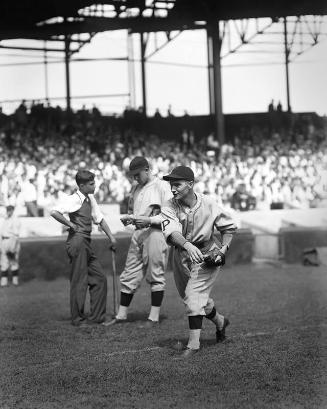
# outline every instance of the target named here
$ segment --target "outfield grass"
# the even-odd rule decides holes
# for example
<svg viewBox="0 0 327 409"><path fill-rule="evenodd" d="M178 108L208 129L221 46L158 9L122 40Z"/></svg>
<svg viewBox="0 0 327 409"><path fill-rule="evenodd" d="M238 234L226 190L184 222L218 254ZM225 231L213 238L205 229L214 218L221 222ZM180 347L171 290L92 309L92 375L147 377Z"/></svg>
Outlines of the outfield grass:
<svg viewBox="0 0 327 409"><path fill-rule="evenodd" d="M132 302L129 323L107 328L97 327L78 329L71 326L69 320L68 281L62 278L54 281L30 281L17 288L11 287L0 290L0 354L0 375L1 381L0 408L42 409L63 408L191 408L327 408L327 275L325 267L311 267L255 264L225 268L213 292L218 308L231 319L227 342L219 345L214 344L214 329L210 322L205 321L202 339L202 350L190 361L175 360L179 353L172 349L177 340L187 341L187 323L182 302L178 297L171 274L167 274L167 290L162 311L162 321L158 330L147 330L143 328L149 306L149 289L145 281ZM111 310L111 295L107 304Z"/></svg>

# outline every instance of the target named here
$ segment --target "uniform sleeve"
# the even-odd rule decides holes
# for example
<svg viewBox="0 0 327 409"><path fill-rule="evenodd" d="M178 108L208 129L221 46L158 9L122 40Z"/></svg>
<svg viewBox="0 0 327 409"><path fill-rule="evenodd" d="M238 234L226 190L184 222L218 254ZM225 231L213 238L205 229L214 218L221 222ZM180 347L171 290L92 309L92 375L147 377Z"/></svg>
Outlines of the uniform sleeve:
<svg viewBox="0 0 327 409"><path fill-rule="evenodd" d="M91 201L92 211L92 218L94 223L96 224L100 224L104 217L104 216L96 200L93 195L89 195L90 201Z"/></svg>
<svg viewBox="0 0 327 409"><path fill-rule="evenodd" d="M158 206L160 207L170 199L172 198L172 194L170 190L170 186L168 182L162 181L160 180L155 184L151 190L151 194L149 200L149 205L152 206Z"/></svg>
<svg viewBox="0 0 327 409"><path fill-rule="evenodd" d="M173 196L170 188L170 184L168 182L164 181L162 181L161 184L161 204L164 204L168 202Z"/></svg>
<svg viewBox="0 0 327 409"><path fill-rule="evenodd" d="M237 226L235 222L231 216L227 213L223 211L221 211L215 220L215 226L219 232L223 233L224 232L235 233L237 229Z"/></svg>
<svg viewBox="0 0 327 409"><path fill-rule="evenodd" d="M215 226L217 230L221 233L222 241L222 245L227 245L227 248L229 248L231 242L233 238L233 237L237 230L237 226L235 222L230 215L221 209L218 209L218 214L215 220Z"/></svg>
<svg viewBox="0 0 327 409"><path fill-rule="evenodd" d="M177 216L176 210L172 204L167 204L162 207L161 211L161 215L160 215L162 219L161 225L162 227L162 231L166 240L167 241L169 237L173 232L177 232L181 234L182 234L182 226Z"/></svg>

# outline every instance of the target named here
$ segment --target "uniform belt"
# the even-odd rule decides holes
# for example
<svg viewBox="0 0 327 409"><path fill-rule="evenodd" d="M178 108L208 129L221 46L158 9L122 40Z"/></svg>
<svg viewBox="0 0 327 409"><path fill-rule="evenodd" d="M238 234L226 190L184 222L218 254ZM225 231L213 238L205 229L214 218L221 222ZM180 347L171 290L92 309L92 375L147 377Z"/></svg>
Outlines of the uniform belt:
<svg viewBox="0 0 327 409"><path fill-rule="evenodd" d="M136 230L142 230L150 228L153 229L160 230L161 232L161 226L157 225L151 225L151 226L139 228L136 228Z"/></svg>
<svg viewBox="0 0 327 409"><path fill-rule="evenodd" d="M10 239L10 237L6 236L2 236L2 239Z"/></svg>
<svg viewBox="0 0 327 409"><path fill-rule="evenodd" d="M161 225L151 225L150 227L153 229L162 230L161 227Z"/></svg>
<svg viewBox="0 0 327 409"><path fill-rule="evenodd" d="M193 243L192 244L197 247L200 251L205 253L205 252L209 251L209 250L214 243L215 243L213 239L209 239L209 240L201 242Z"/></svg>

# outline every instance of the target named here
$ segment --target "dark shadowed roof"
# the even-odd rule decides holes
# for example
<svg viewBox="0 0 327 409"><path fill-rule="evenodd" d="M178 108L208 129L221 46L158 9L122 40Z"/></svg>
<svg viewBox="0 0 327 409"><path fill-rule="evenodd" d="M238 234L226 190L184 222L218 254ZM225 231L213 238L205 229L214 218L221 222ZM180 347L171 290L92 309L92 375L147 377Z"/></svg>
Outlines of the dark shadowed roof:
<svg viewBox="0 0 327 409"><path fill-rule="evenodd" d="M278 17L296 15L327 15L327 0L246 0L230 0L224 1L210 0L102 0L101 5L89 0L0 0L0 39L23 38L49 39L54 36L77 33L91 33L128 28L135 32L148 31L168 31L192 28L199 28L199 21L207 21L211 19L229 20L256 17Z"/></svg>

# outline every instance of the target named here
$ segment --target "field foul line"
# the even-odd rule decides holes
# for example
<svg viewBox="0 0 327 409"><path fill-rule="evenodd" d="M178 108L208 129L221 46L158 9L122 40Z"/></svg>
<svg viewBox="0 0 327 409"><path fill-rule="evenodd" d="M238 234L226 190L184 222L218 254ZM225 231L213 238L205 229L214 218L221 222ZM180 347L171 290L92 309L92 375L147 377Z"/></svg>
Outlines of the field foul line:
<svg viewBox="0 0 327 409"><path fill-rule="evenodd" d="M103 360L110 357L128 354L134 354L159 350L163 349L167 349L167 347L154 346L140 349L117 351L103 354L95 356L92 360L97 361ZM276 335L276 334L292 332L292 330L282 329L278 329L274 331L267 331L251 332L228 337L227 339L233 339L252 338L256 337ZM69 362L73 362L76 360L73 358L69 359L61 360L49 362L45 364L43 363L37 363L26 366L22 366L19 368L23 369L39 367L44 367L45 365L49 367L56 367L60 366L64 363ZM309 330L315 328L326 328L327 324L322 324L314 326L305 326L301 327L301 330Z"/></svg>
<svg viewBox="0 0 327 409"><path fill-rule="evenodd" d="M87 360L100 361L104 361L105 358L108 358L117 355L122 355L130 353L137 353L150 352L156 350L163 349L163 347L157 346L153 347L149 347L141 349L135 350L128 350L118 351L110 353L101 354ZM77 361L73 358L70 359L68 359L55 361L44 363L37 363L24 366L20 366L20 369L27 369L33 367L33 368L40 367L61 367L64 363Z"/></svg>
<svg viewBox="0 0 327 409"><path fill-rule="evenodd" d="M295 328L285 329L278 328L277 330L271 331L264 331L254 332L252 333L250 332L232 337L230 337L234 339L239 338L247 338L265 336L269 336L282 333L286 333L293 332ZM321 324L317 325L314 325L302 326L299 328L297 328L297 330L304 331L322 328L327 328L327 324Z"/></svg>
<svg viewBox="0 0 327 409"><path fill-rule="evenodd" d="M109 357L117 355L123 355L129 353L137 353L146 352L150 352L154 350L158 350L163 348L164 347L157 346L155 347L149 347L141 349L135 350L130 350L118 351L110 353L102 354L101 357Z"/></svg>
<svg viewBox="0 0 327 409"><path fill-rule="evenodd" d="M272 331L263 331L251 333L251 332L245 334L241 334L231 338L248 338L264 336L269 336L281 333L286 333L290 331L286 330L278 329L280 330Z"/></svg>

